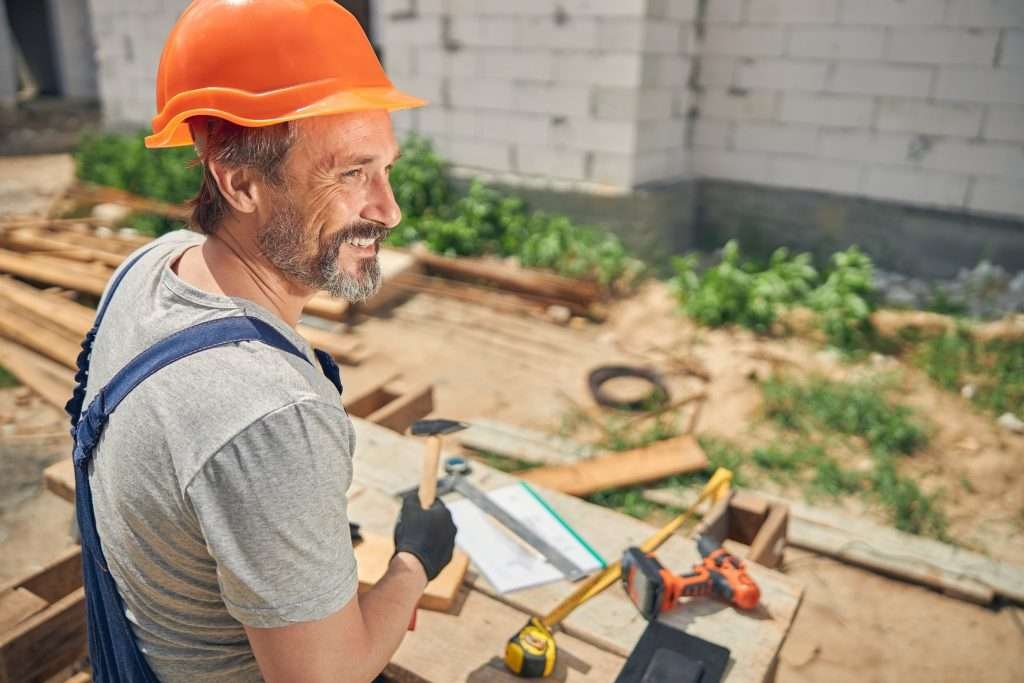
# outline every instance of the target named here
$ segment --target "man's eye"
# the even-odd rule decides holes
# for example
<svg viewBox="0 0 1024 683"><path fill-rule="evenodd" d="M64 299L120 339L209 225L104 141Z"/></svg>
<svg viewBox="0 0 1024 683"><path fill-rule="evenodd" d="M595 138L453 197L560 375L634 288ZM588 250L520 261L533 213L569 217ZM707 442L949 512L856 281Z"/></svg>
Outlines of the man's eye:
<svg viewBox="0 0 1024 683"><path fill-rule="evenodd" d="M363 171L359 168L347 171L342 174L344 178L356 178L362 175Z"/></svg>

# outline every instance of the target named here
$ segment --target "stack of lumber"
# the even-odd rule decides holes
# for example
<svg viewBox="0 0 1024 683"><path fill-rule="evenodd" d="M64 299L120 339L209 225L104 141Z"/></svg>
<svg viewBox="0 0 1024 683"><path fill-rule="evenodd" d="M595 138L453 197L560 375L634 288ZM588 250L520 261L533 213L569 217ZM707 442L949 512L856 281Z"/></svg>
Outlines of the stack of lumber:
<svg viewBox="0 0 1024 683"><path fill-rule="evenodd" d="M0 364L49 402L61 408L70 395L81 341L93 324L95 309L74 299L98 302L115 268L141 244L135 237L102 233L85 224L41 220L0 223ZM332 332L322 326L299 325L297 330L314 346L325 350L341 363L356 366L369 355L358 341ZM346 303L320 294L312 300L307 310L311 315L341 319Z"/></svg>

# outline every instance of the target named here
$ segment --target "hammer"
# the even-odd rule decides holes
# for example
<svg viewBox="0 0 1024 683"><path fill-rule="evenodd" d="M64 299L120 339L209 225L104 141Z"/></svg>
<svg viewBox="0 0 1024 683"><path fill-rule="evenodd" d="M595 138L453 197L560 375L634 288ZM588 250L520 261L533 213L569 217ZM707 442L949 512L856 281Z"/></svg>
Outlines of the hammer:
<svg viewBox="0 0 1024 683"><path fill-rule="evenodd" d="M442 445L442 436L460 431L470 426L466 423L445 419L418 420L411 427L411 434L415 436L428 436L421 482L419 489L419 500L422 508L427 509L433 504L436 496L437 473Z"/></svg>

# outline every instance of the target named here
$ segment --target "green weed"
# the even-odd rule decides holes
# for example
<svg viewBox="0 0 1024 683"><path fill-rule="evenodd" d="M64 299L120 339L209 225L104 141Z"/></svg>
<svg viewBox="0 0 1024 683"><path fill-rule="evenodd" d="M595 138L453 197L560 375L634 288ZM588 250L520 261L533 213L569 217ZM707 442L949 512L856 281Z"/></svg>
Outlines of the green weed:
<svg viewBox="0 0 1024 683"><path fill-rule="evenodd" d="M947 521L940 508L939 496L924 494L914 481L899 474L891 456L876 456L875 464L871 477L871 481L873 493L888 512L891 521L897 529L915 534L930 536L947 541Z"/></svg>
<svg viewBox="0 0 1024 683"><path fill-rule="evenodd" d="M959 391L962 386L968 383L974 384L974 393L971 399L976 405L997 415L1008 411L1019 415L1024 413L1024 342L1001 340L984 343L978 342L963 328L943 335L920 340L910 353L912 361L940 386L952 391Z"/></svg>
<svg viewBox="0 0 1024 683"><path fill-rule="evenodd" d="M883 382L867 380L851 384L835 382L820 377L800 382L773 375L761 384L766 416L784 428L805 432L823 428L843 434L863 437L874 452L893 452L907 454L926 444L927 438L924 430L913 418L910 408L889 402L885 397L886 387Z"/></svg>
<svg viewBox="0 0 1024 683"><path fill-rule="evenodd" d="M20 386L20 382L15 375L12 374L6 367L0 366L0 388L6 388Z"/></svg>

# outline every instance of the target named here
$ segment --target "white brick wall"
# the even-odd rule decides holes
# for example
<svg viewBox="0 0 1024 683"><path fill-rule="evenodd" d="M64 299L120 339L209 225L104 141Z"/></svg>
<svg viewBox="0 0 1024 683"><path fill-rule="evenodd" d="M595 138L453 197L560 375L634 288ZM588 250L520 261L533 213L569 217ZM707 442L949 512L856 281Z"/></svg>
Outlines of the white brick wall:
<svg viewBox="0 0 1024 683"><path fill-rule="evenodd" d="M455 163L502 173L627 187L689 174L1019 217L1024 214L1024 0L558 0L374 0L374 22L389 73L397 85L433 101L429 108L395 115L396 130L429 134ZM146 125L153 112L153 82L160 45L186 1L90 0L107 119Z"/></svg>

